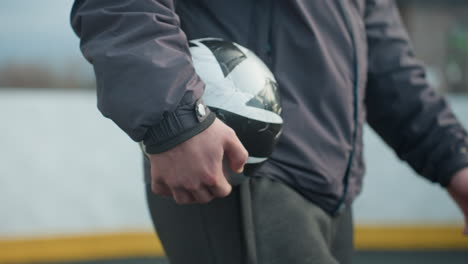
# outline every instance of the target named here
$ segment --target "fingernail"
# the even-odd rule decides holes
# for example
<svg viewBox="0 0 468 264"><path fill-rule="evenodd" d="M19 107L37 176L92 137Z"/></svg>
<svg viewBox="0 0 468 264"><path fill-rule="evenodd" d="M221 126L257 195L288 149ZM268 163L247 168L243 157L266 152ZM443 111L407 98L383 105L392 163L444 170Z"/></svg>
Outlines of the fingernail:
<svg viewBox="0 0 468 264"><path fill-rule="evenodd" d="M244 166L242 166L241 169L240 169L235 173L242 173L244 170Z"/></svg>

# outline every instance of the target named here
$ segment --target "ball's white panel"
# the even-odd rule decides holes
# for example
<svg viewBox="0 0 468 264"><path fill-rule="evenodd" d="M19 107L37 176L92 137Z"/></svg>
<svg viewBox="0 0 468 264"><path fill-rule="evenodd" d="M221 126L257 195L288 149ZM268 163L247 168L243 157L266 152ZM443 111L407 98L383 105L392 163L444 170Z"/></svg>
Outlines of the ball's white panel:
<svg viewBox="0 0 468 264"><path fill-rule="evenodd" d="M251 52L249 51L245 54L247 55L247 59L243 61L235 68L232 71L227 77L232 80L235 84L235 86L240 92L244 92L252 95L252 97L262 90L265 86L265 84L268 79L275 81L275 78L263 62L256 56Z"/></svg>
<svg viewBox="0 0 468 264"><path fill-rule="evenodd" d="M209 106L222 109L252 119L264 122L279 124L283 123L281 116L271 111L249 106L245 104L264 88L269 79L275 80L273 75L262 61L254 54L240 45L235 45L246 54L247 59L242 62L225 78L216 58L210 49L204 45L201 41L215 38L208 38L191 41L199 46L190 48L195 69L197 73L206 85L203 97L204 102Z"/></svg>
<svg viewBox="0 0 468 264"><path fill-rule="evenodd" d="M267 160L269 158L263 157L255 157L249 156L246 162L246 164L256 164L261 163Z"/></svg>
<svg viewBox="0 0 468 264"><path fill-rule="evenodd" d="M222 105L231 98L236 91L234 84L230 79L224 77L222 70L216 58L213 54L211 50L199 41L207 39L199 39L191 42L197 43L198 47L191 47L190 49L192 56L194 67L197 73L206 85L203 97L204 102L209 106L217 107L218 105Z"/></svg>
<svg viewBox="0 0 468 264"><path fill-rule="evenodd" d="M218 100L210 96L208 96L206 100L204 95L204 99L207 105L218 108L246 117L251 119L268 123L279 124L283 123L281 116L271 111L254 107L248 106L246 104L247 101L251 99L250 95L243 93L236 92L231 94L229 100Z"/></svg>
<svg viewBox="0 0 468 264"><path fill-rule="evenodd" d="M216 58L208 47L200 43L198 47L191 47L190 50L192 55L193 63L195 69L197 73L204 82L206 84L224 84L226 81L221 68L218 63ZM234 91L233 83L229 87L227 82L226 84L221 86L217 89L219 91L214 91L214 89L210 89L208 92L217 92L221 94L226 92L228 95L230 90ZM205 94L207 91L205 89Z"/></svg>

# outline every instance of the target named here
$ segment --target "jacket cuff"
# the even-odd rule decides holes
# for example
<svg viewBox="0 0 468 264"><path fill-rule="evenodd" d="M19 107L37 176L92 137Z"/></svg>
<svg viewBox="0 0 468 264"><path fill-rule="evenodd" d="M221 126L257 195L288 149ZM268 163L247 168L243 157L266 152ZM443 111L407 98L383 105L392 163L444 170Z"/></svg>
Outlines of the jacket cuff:
<svg viewBox="0 0 468 264"><path fill-rule="evenodd" d="M214 121L216 117L202 101L198 100L194 105L181 106L174 112L170 113L166 112L161 122L149 129L143 141L144 152L148 154L156 154L164 152L187 140L200 133L210 126Z"/></svg>

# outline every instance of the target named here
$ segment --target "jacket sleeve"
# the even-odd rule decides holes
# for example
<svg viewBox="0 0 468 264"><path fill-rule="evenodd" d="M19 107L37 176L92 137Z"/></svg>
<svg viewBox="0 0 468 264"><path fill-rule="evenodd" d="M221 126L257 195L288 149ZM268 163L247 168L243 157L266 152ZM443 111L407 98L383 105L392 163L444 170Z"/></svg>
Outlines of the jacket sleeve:
<svg viewBox="0 0 468 264"><path fill-rule="evenodd" d="M428 85L423 66L416 60L406 32L402 24L397 7L393 0L367 0L365 23L367 33L369 70L366 96L367 118L370 125L396 152L400 159L408 162L415 171L432 181L446 186L456 171L468 166L468 137L466 131L457 120L444 98L439 95Z"/></svg>
<svg viewBox="0 0 468 264"><path fill-rule="evenodd" d="M178 16L174 12L174 0L76 0L71 11L71 25L81 40L80 46L85 58L93 65L97 83L98 108L104 116L109 117L135 141L143 141L147 153L159 153L167 150L199 133L205 129L214 121L215 117L203 103L201 99L205 86L194 70L189 51L187 38L180 28Z"/></svg>

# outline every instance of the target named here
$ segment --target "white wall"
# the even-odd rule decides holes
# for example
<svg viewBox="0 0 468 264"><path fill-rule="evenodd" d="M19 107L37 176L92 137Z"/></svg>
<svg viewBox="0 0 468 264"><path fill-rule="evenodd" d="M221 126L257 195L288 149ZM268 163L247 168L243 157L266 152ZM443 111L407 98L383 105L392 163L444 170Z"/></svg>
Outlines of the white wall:
<svg viewBox="0 0 468 264"><path fill-rule="evenodd" d="M18 90L0 90L0 147L0 216L0 236L89 231L105 231L121 229L148 229L150 225L144 202L142 176L142 172L138 147L110 121L102 117L96 108L94 92L72 91L32 91Z"/></svg>
<svg viewBox="0 0 468 264"><path fill-rule="evenodd" d="M141 161L138 147L110 121L102 117L96 108L95 94L91 91L0 89L0 237L6 237L83 232L128 230L148 230L151 226L144 199ZM359 223L438 222L461 222L461 215L442 189L416 176L405 165L398 162L390 150L385 147L370 130L366 132L366 152L368 160L368 173L365 183L365 190L355 205L355 214ZM456 112L460 113L464 123L468 125L468 98L452 98Z"/></svg>

